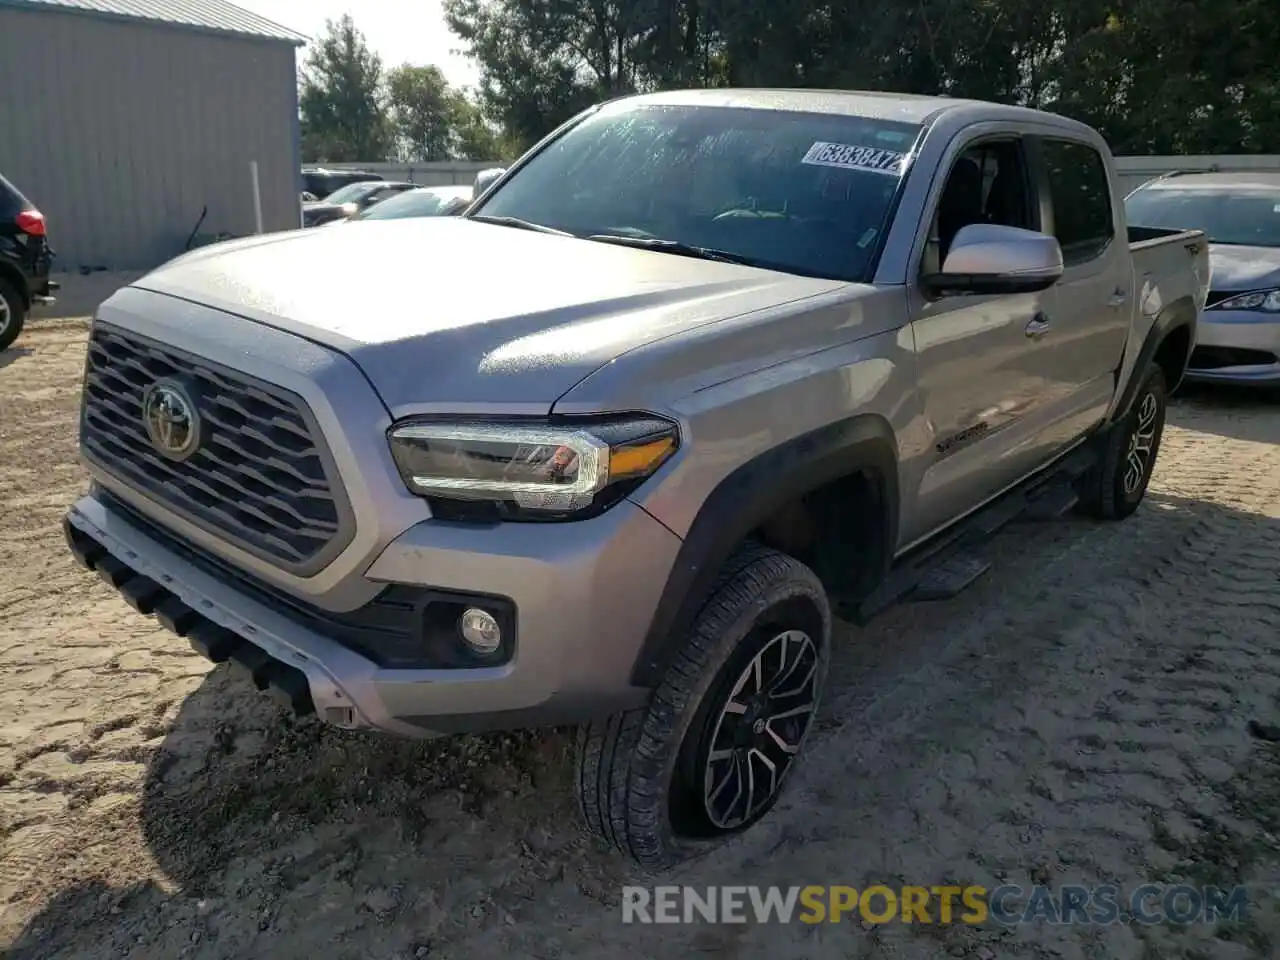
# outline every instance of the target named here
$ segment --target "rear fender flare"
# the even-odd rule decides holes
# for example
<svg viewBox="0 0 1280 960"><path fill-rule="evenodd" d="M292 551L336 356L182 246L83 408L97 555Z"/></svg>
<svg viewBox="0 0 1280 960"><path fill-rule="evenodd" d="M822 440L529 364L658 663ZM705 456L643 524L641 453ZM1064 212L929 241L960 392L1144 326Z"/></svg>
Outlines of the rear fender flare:
<svg viewBox="0 0 1280 960"><path fill-rule="evenodd" d="M1168 305L1157 315L1141 347L1127 381L1122 387L1121 397L1111 417L1111 423L1123 420L1130 410L1141 385L1144 372L1170 335L1180 328L1185 328L1192 334L1196 317L1195 305L1190 298L1183 298ZM1168 378L1167 389L1171 392L1178 386L1190 355L1190 348L1194 346L1194 336L1190 336L1187 354L1182 360L1178 377Z"/></svg>
<svg viewBox="0 0 1280 960"><path fill-rule="evenodd" d="M897 540L899 503L897 447L892 428L884 418L873 414L860 414L811 431L756 456L727 475L707 497L686 534L650 624L646 638L632 668L631 683L648 688L657 687L731 554L749 535L786 504L834 480L860 472L869 472L878 486L882 505L882 552L886 570Z"/></svg>

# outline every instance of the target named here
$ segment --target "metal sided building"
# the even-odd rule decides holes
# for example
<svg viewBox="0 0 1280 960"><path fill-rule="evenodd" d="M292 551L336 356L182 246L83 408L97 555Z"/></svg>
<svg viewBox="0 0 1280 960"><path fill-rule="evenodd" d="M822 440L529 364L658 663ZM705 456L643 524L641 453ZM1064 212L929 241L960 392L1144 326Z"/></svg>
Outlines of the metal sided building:
<svg viewBox="0 0 1280 960"><path fill-rule="evenodd" d="M256 230L259 206L265 232L299 227L300 143L295 54L306 38L222 0L0 0L0 172L46 214L56 271L149 269L183 252L205 209L200 234L250 235ZM258 192L253 188L252 161L257 162Z"/></svg>

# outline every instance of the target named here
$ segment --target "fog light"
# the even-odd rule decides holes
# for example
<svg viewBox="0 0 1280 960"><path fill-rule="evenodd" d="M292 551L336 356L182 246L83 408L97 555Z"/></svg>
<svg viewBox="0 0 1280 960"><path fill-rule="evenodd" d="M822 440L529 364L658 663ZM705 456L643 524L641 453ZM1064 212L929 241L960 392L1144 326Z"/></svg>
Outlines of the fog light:
<svg viewBox="0 0 1280 960"><path fill-rule="evenodd" d="M488 612L479 608L472 607L465 609L459 620L459 628L464 641L477 653L483 655L491 655L499 649L502 639L501 629L496 619Z"/></svg>

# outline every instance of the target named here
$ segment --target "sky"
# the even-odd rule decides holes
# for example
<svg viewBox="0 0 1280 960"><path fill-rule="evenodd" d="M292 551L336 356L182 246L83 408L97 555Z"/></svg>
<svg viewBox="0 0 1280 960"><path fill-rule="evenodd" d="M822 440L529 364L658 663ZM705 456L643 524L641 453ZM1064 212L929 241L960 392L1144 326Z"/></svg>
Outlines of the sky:
<svg viewBox="0 0 1280 960"><path fill-rule="evenodd" d="M440 0L284 0L283 0L232 0L236 5L305 35L315 37L323 33L326 18L335 20L349 12L372 49L381 56L385 68L408 62L417 65L433 64L441 68L453 85L474 85L477 81L477 69L461 55L452 52L463 45L445 26Z"/></svg>

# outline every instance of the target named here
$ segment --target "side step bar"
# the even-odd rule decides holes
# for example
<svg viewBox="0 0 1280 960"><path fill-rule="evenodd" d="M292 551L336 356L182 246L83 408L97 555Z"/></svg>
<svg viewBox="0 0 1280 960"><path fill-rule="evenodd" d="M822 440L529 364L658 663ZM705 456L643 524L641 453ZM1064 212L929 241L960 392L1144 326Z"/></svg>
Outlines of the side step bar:
<svg viewBox="0 0 1280 960"><path fill-rule="evenodd" d="M198 613L160 584L134 570L86 533L64 518L63 527L67 542L77 561L118 591L128 604L141 614L153 616L169 631L188 640L197 653L215 663L229 662L231 668L299 717L313 714L315 710L306 676L301 670L273 658L256 645Z"/></svg>
<svg viewBox="0 0 1280 960"><path fill-rule="evenodd" d="M1076 481L1097 463L1097 455L1092 444L1074 451L1049 471L1010 491L954 526L934 541L923 546L897 563L876 590L857 604L837 604L838 615L858 625L863 625L900 603L950 600L975 582L991 568L991 562L978 555L973 548L992 537L1013 522L1044 522L1060 518L1077 504Z"/></svg>

